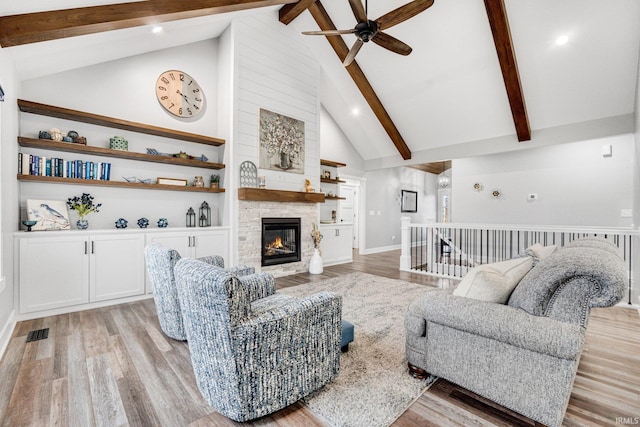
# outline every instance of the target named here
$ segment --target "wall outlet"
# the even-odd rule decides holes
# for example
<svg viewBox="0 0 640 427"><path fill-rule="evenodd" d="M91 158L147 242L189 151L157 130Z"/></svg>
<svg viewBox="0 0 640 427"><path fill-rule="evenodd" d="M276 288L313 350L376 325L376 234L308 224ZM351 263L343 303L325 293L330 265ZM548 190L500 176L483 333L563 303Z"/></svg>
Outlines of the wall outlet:
<svg viewBox="0 0 640 427"><path fill-rule="evenodd" d="M628 218L632 217L632 209L622 209L621 212L621 217Z"/></svg>
<svg viewBox="0 0 640 427"><path fill-rule="evenodd" d="M374 216L375 215L375 211L374 210L370 210L369 213L370 216Z"/></svg>

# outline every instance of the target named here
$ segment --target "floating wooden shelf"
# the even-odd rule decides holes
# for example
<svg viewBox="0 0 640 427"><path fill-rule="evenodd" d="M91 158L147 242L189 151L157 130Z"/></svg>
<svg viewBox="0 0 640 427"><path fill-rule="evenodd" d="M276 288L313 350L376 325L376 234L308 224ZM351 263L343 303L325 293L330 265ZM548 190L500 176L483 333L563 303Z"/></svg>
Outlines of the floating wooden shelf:
<svg viewBox="0 0 640 427"><path fill-rule="evenodd" d="M180 140L214 146L218 146L222 145L226 142L222 139L165 128L130 121L59 107L18 99L17 101L20 111L24 112L81 122L113 128Z"/></svg>
<svg viewBox="0 0 640 427"><path fill-rule="evenodd" d="M334 179L321 177L320 180L325 183L330 183L335 184L344 183L347 182L339 179Z"/></svg>
<svg viewBox="0 0 640 427"><path fill-rule="evenodd" d="M321 159L319 163L323 166L334 167L345 167L346 165L345 163L337 162L334 161Z"/></svg>
<svg viewBox="0 0 640 427"><path fill-rule="evenodd" d="M26 175L18 174L17 179L21 181L32 182L38 182L62 184L84 185L93 186L115 187L139 189L164 190L191 192L216 193L226 192L223 188L219 188L215 189L208 187L178 186L154 184L132 183L124 181L113 181L89 179L84 179L57 177L33 175Z"/></svg>
<svg viewBox="0 0 640 427"><path fill-rule="evenodd" d="M346 200L346 198L345 197L333 196L327 196L329 195L325 196L325 200Z"/></svg>
<svg viewBox="0 0 640 427"><path fill-rule="evenodd" d="M323 193L299 192L279 190L273 190L254 188L238 188L238 200L255 201L293 202L312 203L324 203L325 197Z"/></svg>
<svg viewBox="0 0 640 427"><path fill-rule="evenodd" d="M23 147L45 149L75 153L88 154L107 157L159 163L213 169L219 170L225 168L224 164L209 162L205 162L198 160L177 158L173 157L133 152L90 146L80 144L52 141L54 140L35 139L22 137L18 137L18 144Z"/></svg>

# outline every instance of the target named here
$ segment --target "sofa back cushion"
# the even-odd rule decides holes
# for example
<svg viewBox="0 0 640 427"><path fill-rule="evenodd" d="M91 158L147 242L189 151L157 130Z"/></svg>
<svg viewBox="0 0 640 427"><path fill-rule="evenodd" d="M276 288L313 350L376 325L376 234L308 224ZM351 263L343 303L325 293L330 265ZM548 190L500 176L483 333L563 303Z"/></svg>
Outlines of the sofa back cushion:
<svg viewBox="0 0 640 427"><path fill-rule="evenodd" d="M511 293L518 283L532 267L532 257L523 257L495 263L486 264L473 268L465 275L460 283L454 291L453 295L466 297L489 302L500 303L505 303L508 299Z"/></svg>

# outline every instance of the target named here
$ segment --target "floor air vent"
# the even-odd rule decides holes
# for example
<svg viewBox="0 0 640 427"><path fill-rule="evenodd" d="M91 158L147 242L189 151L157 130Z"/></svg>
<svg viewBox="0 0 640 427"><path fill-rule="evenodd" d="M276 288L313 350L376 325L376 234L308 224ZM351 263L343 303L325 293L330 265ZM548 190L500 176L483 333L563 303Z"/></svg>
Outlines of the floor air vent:
<svg viewBox="0 0 640 427"><path fill-rule="evenodd" d="M47 329L42 329L30 331L28 334L26 342L30 342L39 340L46 339L48 338L49 330L49 328L45 328Z"/></svg>

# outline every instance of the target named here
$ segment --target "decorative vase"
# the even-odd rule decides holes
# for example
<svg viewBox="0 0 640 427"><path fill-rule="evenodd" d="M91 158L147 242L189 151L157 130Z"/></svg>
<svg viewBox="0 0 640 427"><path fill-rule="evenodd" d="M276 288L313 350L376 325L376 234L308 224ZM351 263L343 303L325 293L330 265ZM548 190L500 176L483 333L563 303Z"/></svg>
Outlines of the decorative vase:
<svg viewBox="0 0 640 427"><path fill-rule="evenodd" d="M319 249L315 248L314 251L313 255L311 258L309 265L309 273L314 274L321 274L323 271L323 262L319 252Z"/></svg>
<svg viewBox="0 0 640 427"><path fill-rule="evenodd" d="M89 225L88 220L84 218L81 218L77 220L76 224L77 228L83 230L87 229Z"/></svg>
<svg viewBox="0 0 640 427"><path fill-rule="evenodd" d="M280 155L280 168L286 170L290 169L291 167L291 162L290 155L287 153L281 152Z"/></svg>

